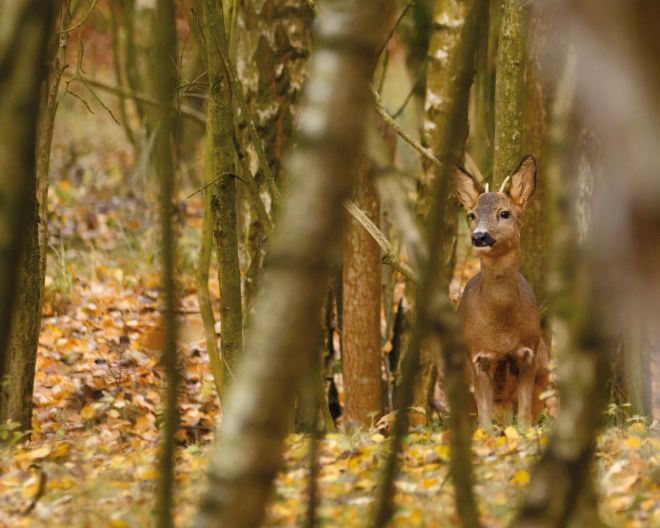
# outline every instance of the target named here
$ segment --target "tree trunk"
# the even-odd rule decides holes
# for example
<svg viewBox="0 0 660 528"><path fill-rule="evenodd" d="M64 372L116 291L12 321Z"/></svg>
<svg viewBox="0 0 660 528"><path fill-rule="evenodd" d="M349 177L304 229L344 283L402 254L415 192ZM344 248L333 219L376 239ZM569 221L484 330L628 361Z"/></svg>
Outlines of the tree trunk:
<svg viewBox="0 0 660 528"><path fill-rule="evenodd" d="M155 16L152 75L156 98L159 103L158 111L153 113L157 126L153 164L159 183L162 264L161 277L164 298L163 321L165 334L162 353L162 363L164 367L166 383L160 461L160 476L157 494L156 519L158 528L170 528L173 524L173 510L175 451L175 438L178 422L177 391L178 380L177 363L177 344L175 262L176 242L172 219L174 211L173 201L175 197L175 170L172 150L175 119L172 103L175 99L178 84L175 6L173 0L157 0Z"/></svg>
<svg viewBox="0 0 660 528"><path fill-rule="evenodd" d="M495 125L495 98L496 60L500 27L500 8L501 0L492 0L489 4L488 14L481 30L488 34L477 51L475 83L471 100L470 151L474 160L482 175L485 182L491 182L493 173L493 160Z"/></svg>
<svg viewBox="0 0 660 528"><path fill-rule="evenodd" d="M552 198L550 216L554 235L552 268L558 279L553 282L555 289L552 293L559 366L559 386L561 406L547 449L533 468L530 486L518 516L512 525L518 527L564 527L572 519L580 525L599 526L590 474L596 434L601 423L605 397L609 355L613 350L613 338L605 332L607 293L603 272L579 244L575 209L569 197L576 186L565 178L572 161L574 138L571 133L571 106L576 73L574 56L568 59L557 92L549 138L549 147L545 172Z"/></svg>
<svg viewBox="0 0 660 528"><path fill-rule="evenodd" d="M439 152L448 141L449 128L447 116L458 103L456 110L460 123L454 131L460 139L451 142L452 148L449 162L463 164L464 150L468 131L467 114L469 97L460 95L455 89L456 79L462 79L460 89L469 93L473 78L474 60L465 65L456 59L466 19L476 2L469 0L436 0L434 11L431 38L428 54L427 84L425 110L424 136L427 146L435 153ZM442 259L438 268L441 290L447 293L454 267L458 220L458 203L450 186L446 190L444 214L441 225L442 236L439 240L443 246ZM430 340L423 345L419 369L416 375L413 405L429 410L432 409L431 399L435 377L437 344ZM438 166L423 159L424 170L418 191L418 212L428 226L431 201L441 171ZM429 230L437 227L429 225Z"/></svg>
<svg viewBox="0 0 660 528"><path fill-rule="evenodd" d="M349 195L372 98L369 87L377 51L384 37L380 20L386 1L358 2L346 0L328 0L319 14L315 54L310 67L310 77L299 120L300 130L297 150L288 167L290 180L263 276L247 341L247 348L227 397L217 445L212 455L209 485L198 518L197 526L252 527L261 524L274 477L281 464L282 442L288 428L290 414L308 353L318 354L319 315L331 266L336 262L343 212L342 203Z"/></svg>
<svg viewBox="0 0 660 528"><path fill-rule="evenodd" d="M293 129L300 93L305 80L305 74L311 46L311 29L314 13L310 3L305 0L254 0L241 13L238 21L241 31L235 35L238 40L237 57L242 80L247 89L251 110L273 173L278 185L282 185L284 177L283 157L294 139Z"/></svg>
<svg viewBox="0 0 660 528"><path fill-rule="evenodd" d="M546 139L548 132L548 123L552 108L552 95L556 88L556 79L560 77L559 66L549 56L565 55L565 50L559 39L553 40L554 48L549 48L550 38L552 30L547 19L542 17L538 9L532 8L530 27L530 47L526 66L524 96L523 125L523 132L521 156L525 154L531 154L536 158L538 166L543 167L546 155ZM541 322L548 344L551 337L548 309L547 276L548 250L550 243L549 222L548 181L543 173L537 178L534 199L530 201L521 220L521 247L520 252L521 270L532 287L541 310Z"/></svg>
<svg viewBox="0 0 660 528"><path fill-rule="evenodd" d="M28 293L20 290L20 285L32 272L34 281L39 281L42 263L39 257L39 206L37 192L38 111L40 103L40 90L47 73L46 64L47 46L53 23L54 3L35 0L1 0L0 5L3 21L0 31L0 155L0 419L4 420L18 411L20 424L30 426L30 417L25 415L31 405L31 399L25 396L32 383L34 367L30 356L35 348L34 335L38 335L39 322L30 321L30 328L20 328L21 319L12 324L15 292L21 292L21 302ZM29 335L30 349L18 350L10 342L15 343L24 332ZM28 374L13 378L18 364L27 365ZM29 294L37 296L32 301L39 302L40 290L39 286ZM30 272L21 269L21 262L31 264ZM29 234L28 242L21 240Z"/></svg>
<svg viewBox="0 0 660 528"><path fill-rule="evenodd" d="M524 85L530 5L523 0L503 0L500 35L497 56L495 95L495 146L494 157L493 190L498 190L504 179L513 172L522 158Z"/></svg>
<svg viewBox="0 0 660 528"><path fill-rule="evenodd" d="M41 91L36 167L36 193L33 199L29 219L24 223L22 236L23 246L20 256L18 284L21 295L16 299L6 364L6 374L11 381L6 387L6 392L0 400L0 424L9 418L18 422L22 431L31 429L32 398L41 316L46 265L48 224L47 209L48 179L53 131L58 102L59 85L64 69L62 62L67 41L66 37L55 36L55 26L53 26L48 51L49 72ZM68 8L61 4L60 27L67 27L69 19Z"/></svg>
<svg viewBox="0 0 660 528"><path fill-rule="evenodd" d="M214 0L203 0L203 30L206 47L206 60L210 91L208 106L208 132L210 139L207 143L208 159L212 167L212 182L210 204L213 215L215 240L218 259L218 275L220 290L221 351L225 382L233 376L235 362L242 352L242 312L240 266L238 256L238 241L236 211L236 182L233 141L232 93L228 73L222 59L227 56L227 44L222 3Z"/></svg>
<svg viewBox="0 0 660 528"><path fill-rule="evenodd" d="M450 469L455 488L456 507L461 524L466 527L479 526L479 517L472 487L471 444L471 431L467 409L468 396L464 365L465 352L456 313L449 300L443 277L438 272L444 259L443 253L447 248L443 243L446 235L444 229L453 172L457 153L464 144L465 117L477 43L481 34L477 29L485 18L487 7L486 0L466 1L460 30L448 70L455 74L447 78L447 99L453 103L447 108L444 123L444 138L437 151L442 165L431 201L432 205L429 215L429 257L422 267L423 271L417 293L417 317L403 361L401 387L399 397L400 408L395 421L389 455L382 476L375 513L374 527L388 526L393 512L392 499L399 455L408 426L407 409L413 400L414 392L413 380L425 338L430 334L442 345L445 368L445 379L450 408L452 459Z"/></svg>
<svg viewBox="0 0 660 528"><path fill-rule="evenodd" d="M345 398L345 424L350 427L360 425L369 427L377 421L383 410L382 396L380 315L381 311L381 275L380 248L374 239L356 220L346 213L344 225L343 306L342 361ZM352 200L377 224L380 218L380 202L375 186L371 162L363 160L359 166Z"/></svg>

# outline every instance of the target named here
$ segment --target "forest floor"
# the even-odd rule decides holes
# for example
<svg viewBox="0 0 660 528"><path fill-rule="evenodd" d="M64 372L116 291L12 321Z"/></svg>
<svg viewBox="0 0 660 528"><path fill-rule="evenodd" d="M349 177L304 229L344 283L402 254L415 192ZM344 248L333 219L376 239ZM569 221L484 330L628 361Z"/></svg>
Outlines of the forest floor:
<svg viewBox="0 0 660 528"><path fill-rule="evenodd" d="M9 428L0 429L0 526L139 527L151 525L155 485L158 432L162 390L159 357L162 334L159 311L158 263L153 251L158 239L145 201L130 194L120 198L106 190L86 185L84 173L80 182L63 179L51 188L51 254L37 369L32 440L25 443ZM201 216L200 200L185 200L178 220L181 236L182 299L180 304L182 379L180 403L182 426L178 436L176 524L190 527L204 487L204 473L219 412L208 361L192 278ZM639 420L624 420L619 409L611 408L609 425L599 437L596 470L602 517L611 526L639 527L660 526L660 440L657 429ZM387 452L387 437L374 430L351 434L329 434L322 441L320 451L320 505L317 512L323 526L365 526L373 504L380 466ZM484 526L505 526L512 516L529 480L529 468L548 440L549 422L524 432L510 427L491 436L477 430L473 439L478 497ZM395 526L454 526L453 491L448 475L448 434L438 425L413 430L406 442L401 474L397 481ZM308 468L308 438L292 434L286 441L285 468L279 475L267 526L299 526L305 516Z"/></svg>

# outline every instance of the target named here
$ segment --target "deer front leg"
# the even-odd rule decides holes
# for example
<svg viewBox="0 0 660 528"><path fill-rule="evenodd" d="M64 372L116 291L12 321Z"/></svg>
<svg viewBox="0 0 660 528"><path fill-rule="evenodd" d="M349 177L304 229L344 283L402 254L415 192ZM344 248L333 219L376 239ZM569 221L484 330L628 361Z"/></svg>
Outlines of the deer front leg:
<svg viewBox="0 0 660 528"><path fill-rule="evenodd" d="M492 427L493 405L493 400L494 396L492 374L493 360L485 354L477 354L474 359L474 367L475 375L474 379L475 397L477 407L479 423L479 427L486 431L491 431Z"/></svg>
<svg viewBox="0 0 660 528"><path fill-rule="evenodd" d="M519 367L519 378L517 391L518 413L517 413L519 426L528 427L532 425L532 408L534 388L537 366L537 361L534 351L529 348L525 347L517 351L516 356Z"/></svg>

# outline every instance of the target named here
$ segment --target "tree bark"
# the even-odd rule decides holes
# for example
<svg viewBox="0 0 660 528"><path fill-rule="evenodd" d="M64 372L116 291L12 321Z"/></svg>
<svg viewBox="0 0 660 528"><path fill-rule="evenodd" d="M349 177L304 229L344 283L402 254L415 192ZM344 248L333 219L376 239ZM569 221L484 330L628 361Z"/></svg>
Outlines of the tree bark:
<svg viewBox="0 0 660 528"><path fill-rule="evenodd" d="M513 173L524 153L522 152L523 126L524 81L530 6L523 0L503 0L502 6L501 25L497 56L495 94L495 141L493 183L493 190L497 190L507 176Z"/></svg>
<svg viewBox="0 0 660 528"><path fill-rule="evenodd" d="M157 494L156 520L158 528L170 528L173 524L173 510L175 451L175 436L178 423L177 390L178 381L177 362L177 344L175 264L176 241L172 220L175 195L175 169L172 148L175 123L175 116L171 105L175 98L178 84L175 6L173 0L157 0L154 24L154 48L152 76L159 107L154 117L157 128L155 142L153 164L159 183L162 264L161 277L164 299L163 320L165 334L162 353L162 363L164 367L166 383L164 403L164 414L160 458L160 475Z"/></svg>
<svg viewBox="0 0 660 528"><path fill-rule="evenodd" d="M30 425L30 418L23 415L31 400L25 401L28 388L32 383L34 367L29 357L36 345L32 342L38 331L38 322L29 328L12 327L15 294L28 273L21 275L20 260L31 262L35 282L39 280L41 262L39 252L39 209L37 193L37 165L38 113L42 84L47 75L46 62L47 46L53 23L54 3L43 4L37 0L2 0L0 4L3 20L0 30L0 150L0 388L0 419L5 419L15 412L15 405L19 406L19 419L23 425ZM19 352L12 344L23 331L29 334L31 349ZM28 365L28 374L15 379L14 373L17 364ZM29 232L29 245L21 240ZM38 287L34 293L38 302L40 291ZM29 292L19 292L23 296Z"/></svg>
<svg viewBox="0 0 660 528"><path fill-rule="evenodd" d="M455 89L454 85L460 78L460 90L469 93L473 78L474 58L465 65L456 58L460 48L460 38L470 11L475 8L475 2L468 0L436 0L434 11L431 38L428 54L428 65L425 109L424 136L427 146L434 152L439 152L448 141L452 145L449 162L463 164L464 151L468 130L467 115L469 98ZM454 196L453 190L450 186L446 188L444 215L441 225L442 236L439 240L443 246L442 259L438 268L441 290L447 292L455 264L455 254L458 220L458 202ZM415 378L414 405L431 411L432 407L431 400L435 379L437 344L430 339L423 347L418 371ZM433 193L442 169L436 164L429 163L425 158L423 162L424 170L418 191L418 212L430 230L434 228L429 223L429 211ZM458 136L458 141L450 141L448 116L455 106L460 123L454 131Z"/></svg>
<svg viewBox="0 0 660 528"><path fill-rule="evenodd" d="M310 76L300 116L298 148L288 165L290 182L267 261L247 341L247 348L227 397L217 445L212 455L208 487L198 517L197 526L252 527L261 523L274 476L281 465L282 442L288 428L290 413L306 362L305 355L318 353L319 315L331 266L336 263L343 210L342 203L349 195L364 134L364 126L371 99L369 85L377 52L383 37L380 20L386 1L358 2L346 0L332 0L325 3L317 26L315 54L310 67Z"/></svg>
<svg viewBox="0 0 660 528"><path fill-rule="evenodd" d="M32 399L41 316L46 265L48 224L47 207L48 182L52 137L58 102L59 85L64 69L62 62L68 36L57 36L53 25L48 48L48 73L41 90L40 112L37 132L38 138L36 164L36 194L31 200L30 218L24 223L22 236L23 246L20 255L18 279L20 296L16 299L5 370L10 382L4 389L4 393L0 400L0 424L9 418L18 422L22 431L31 429ZM68 9L63 3L55 2L61 8L60 27L67 27L69 19Z"/></svg>
<svg viewBox="0 0 660 528"><path fill-rule="evenodd" d="M377 421L383 411L381 367L382 363L380 322L381 306L380 248L372 237L350 214L346 212L344 226L343 255L343 303L342 362L345 397L345 424L349 427L361 425L369 427ZM373 222L380 222L380 202L373 179L372 163L364 159L359 165L352 199Z"/></svg>
<svg viewBox="0 0 660 528"><path fill-rule="evenodd" d="M238 241L236 211L236 181L233 136L232 91L230 87L229 73L223 60L227 52L227 44L222 3L214 0L203 0L203 31L206 48L206 60L210 91L208 106L208 133L210 137L206 144L210 150L207 159L211 164L212 180L216 181L211 188L210 206L213 214L214 230L218 260L218 275L220 291L221 351L225 382L232 377L236 361L242 352L242 312L240 267L238 255Z"/></svg>

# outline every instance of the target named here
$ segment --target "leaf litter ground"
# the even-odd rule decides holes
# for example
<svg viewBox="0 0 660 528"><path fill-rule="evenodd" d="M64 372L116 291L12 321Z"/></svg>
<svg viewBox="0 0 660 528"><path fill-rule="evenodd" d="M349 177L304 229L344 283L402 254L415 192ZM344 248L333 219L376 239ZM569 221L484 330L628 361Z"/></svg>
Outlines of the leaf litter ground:
<svg viewBox="0 0 660 528"><path fill-rule="evenodd" d="M150 249L158 240L149 220L142 218L145 204L130 195L120 199L99 191L92 196L63 180L52 188L51 254L37 369L32 441L20 443L11 427L0 429L0 526L139 527L152 525L162 385L158 354L162 340L157 267ZM183 240L179 262L182 272L180 309L182 374L180 397L182 425L178 435L176 523L193 527L195 510L203 490L212 433L219 416L192 278L201 216L200 203L187 201L177 222ZM601 499L601 515L609 525L631 527L660 526L660 443L656 428L635 420L608 427L599 437L595 472ZM329 434L321 441L319 459L320 523L326 526L367 526L388 441L380 432L366 431L354 434ZM529 480L529 468L548 441L547 424L523 432L510 427L492 436L476 430L473 440L477 493L484 526L505 526L512 517ZM452 486L448 474L449 451L446 430L420 427L410 432L402 458L402 471L397 483L395 526L444 526L456 524ZM285 467L278 477L266 524L270 526L297 526L304 520L308 487L308 438L292 434L286 439Z"/></svg>

